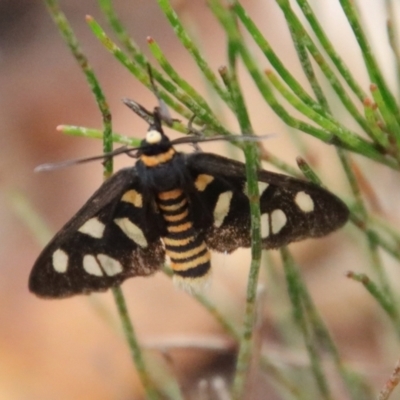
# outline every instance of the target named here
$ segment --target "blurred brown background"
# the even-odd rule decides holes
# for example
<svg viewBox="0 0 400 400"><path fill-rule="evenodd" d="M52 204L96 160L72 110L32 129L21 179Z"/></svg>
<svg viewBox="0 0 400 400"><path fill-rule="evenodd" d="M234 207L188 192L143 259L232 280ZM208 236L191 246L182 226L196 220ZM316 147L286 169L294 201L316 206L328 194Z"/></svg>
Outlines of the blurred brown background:
<svg viewBox="0 0 400 400"><path fill-rule="evenodd" d="M62 123L101 128L101 118L84 77L60 36L42 2L26 0L0 0L0 175L1 181L0 216L0 399L58 400L81 399L141 399L142 392L123 337L119 330L119 321L110 293L58 301L46 301L35 298L27 289L28 273L42 247L14 211L16 204L15 190L27 198L54 232L68 220L102 182L102 167L99 162L49 173L33 174L34 167L42 163L100 154L102 144L93 140L63 136L54 129ZM343 358L365 375L375 387L381 387L400 353L398 345L383 314L359 285L346 279L345 274L349 269L368 273L368 260L357 242L364 239L353 229L348 227L328 238L292 246L319 310L336 338ZM177 375L185 393L195 397L196 388L201 379L222 375L227 378L234 365L234 355L220 327L204 309L186 294L175 289L169 279L160 273L153 277L132 279L124 283L123 287L138 335L144 344L159 346L167 340L210 344L216 338L229 347L217 352L195 349L170 351L168 362L156 351L149 351L150 363L160 363ZM131 97L151 110L155 103L154 96L138 84L94 38L84 20L86 14L92 15L105 26L95 1L68 0L60 2L101 83L113 113L114 131L141 138L147 126L121 104L121 97ZM154 37L180 73L206 96L208 91L201 76L177 39L155 1L115 0L115 6L135 40L146 50L146 36ZM212 287L207 295L233 320L240 324L244 307L246 274L249 266L248 251L240 251L231 256L215 255ZM214 70L226 62L225 41L220 28L202 0L186 1L175 2L176 8L200 44ZM246 73L241 78L255 130L258 134L276 133L276 137L265 143L269 150L294 166L298 151L288 137L290 132L264 104ZM274 1L248 0L243 4L284 61L302 78L282 15ZM276 359L287 365L307 362L301 346L298 353L283 347L274 326L277 319L292 317L282 279L282 305L272 302L272 291L262 275L265 297L260 334ZM313 2L332 38L366 90L369 84L350 33L335 0ZM332 190L345 197L349 193L333 149L307 138L308 155ZM398 189L397 176L386 169L370 165L365 160L357 159L365 167L378 193L383 215L391 215L394 222L398 221L399 207L394 192ZM381 2L365 1L362 8L363 18L373 26L382 26L381 30L370 30L378 56L386 61L388 48L384 34L384 16ZM254 399L279 399L267 378L260 376L254 384ZM391 62L381 62L389 77L394 77ZM235 133L238 129L230 115L224 115ZM129 165L131 159L120 159L115 165ZM293 332L294 340L301 345L300 333ZM260 56L260 68L267 68L267 64ZM224 154L238 155L228 147ZM392 267L393 278L398 278L398 271Z"/></svg>

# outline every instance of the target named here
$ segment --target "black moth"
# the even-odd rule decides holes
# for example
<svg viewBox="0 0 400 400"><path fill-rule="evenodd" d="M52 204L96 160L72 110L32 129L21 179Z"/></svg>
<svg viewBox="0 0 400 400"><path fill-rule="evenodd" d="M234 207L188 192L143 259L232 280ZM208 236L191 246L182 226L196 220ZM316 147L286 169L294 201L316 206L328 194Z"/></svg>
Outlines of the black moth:
<svg viewBox="0 0 400 400"><path fill-rule="evenodd" d="M176 282L191 290L205 280L210 270L210 250L229 253L240 247L251 246L249 202L246 191L245 164L214 154L199 152L188 154L177 152L162 129L160 120L155 113L154 120L138 151L139 159L133 167L120 170L103 184L77 213L56 235L44 249L35 263L29 279L29 289L39 297L60 298L97 291L104 291L119 284L129 277L150 275L159 270L168 255ZM278 248L289 243L312 237L321 237L341 227L348 220L348 210L344 203L330 192L309 182L260 169L258 174L260 195L262 245L264 249Z"/></svg>

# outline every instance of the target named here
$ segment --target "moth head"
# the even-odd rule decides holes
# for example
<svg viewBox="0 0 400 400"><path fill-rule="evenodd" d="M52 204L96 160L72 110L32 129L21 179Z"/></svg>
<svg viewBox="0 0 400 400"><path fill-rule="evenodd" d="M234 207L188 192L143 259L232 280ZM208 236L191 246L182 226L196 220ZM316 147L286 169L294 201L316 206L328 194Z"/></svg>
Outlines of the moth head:
<svg viewBox="0 0 400 400"><path fill-rule="evenodd" d="M171 146L169 138L164 134L162 126L162 122L164 119L161 108L156 106L152 115L153 119L149 124L149 128L145 137L141 144L141 151L145 154L154 154L168 150Z"/></svg>
<svg viewBox="0 0 400 400"><path fill-rule="evenodd" d="M166 152L172 147L171 143L168 137L164 133L160 125L151 124L147 132L145 137L142 141L139 150L139 155L143 154L146 155L154 155Z"/></svg>

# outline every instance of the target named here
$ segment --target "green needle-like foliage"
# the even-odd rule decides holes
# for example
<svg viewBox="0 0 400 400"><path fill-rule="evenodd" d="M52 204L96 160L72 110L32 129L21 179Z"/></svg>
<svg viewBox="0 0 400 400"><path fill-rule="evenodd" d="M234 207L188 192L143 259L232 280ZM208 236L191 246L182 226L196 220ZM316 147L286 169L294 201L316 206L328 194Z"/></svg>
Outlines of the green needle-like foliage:
<svg viewBox="0 0 400 400"><path fill-rule="evenodd" d="M156 62L151 67L158 93L168 106L185 120L195 117L194 123L202 127L205 135L232 135L231 131L211 105L218 101L227 106L236 118L238 129L243 136L255 134L237 66L242 64L258 89L266 107L270 107L282 121L295 130L298 135L306 134L337 148L337 158L351 190L346 201L350 210L350 223L357 228L352 233L354 242L358 241L370 262L368 273L349 271L348 276L357 284L361 284L374 299L389 321L395 335L400 339L400 320L399 297L388 275L383 252L400 264L400 232L369 210L361 164L376 163L395 171L400 170L400 105L378 64L353 0L339 0L357 43L370 81L369 88L363 88L333 45L308 0L275 0L283 14L301 66L310 86L306 88L295 78L290 66L280 60L278 49L274 49L239 0L208 0L208 6L226 35L226 65L214 72L168 0L157 0L160 8L215 96L212 100L204 98L194 86L180 75L179 69L168 60L168 56L154 39L148 37L148 46ZM349 400L374 399L371 389L362 375L347 365L310 295L295 261L287 248L282 248L281 253L292 318L289 322L277 323L284 336L293 331L301 336L308 359L307 370L316 385L309 387L272 362L267 351L255 358L260 361L255 367L264 371L285 399L335 399L335 391L324 362L326 357L330 358ZM253 143L242 145L246 161L247 189L250 201L252 249L242 327L238 327L203 294L193 295L239 345L237 364L232 383L232 398L238 400L246 398L250 366L254 367L254 335L259 298L257 292L261 262L261 246L259 196L256 175L261 159L292 175L301 174L274 154L270 154ZM103 140L104 153L111 152L114 142L137 147L138 141L112 132L111 114L99 82L56 0L45 0L48 9L64 39L85 75L99 109L103 123L102 129L67 126L58 127L63 133ZM99 5L110 27L103 27L90 16L86 20L92 32L123 67L148 88L152 89L148 71L148 59L127 32L111 0L99 0ZM122 292L118 287L113 292L133 359L148 399L173 398L155 385L138 343ZM389 15L388 38L394 54L400 87L400 61L396 22ZM316 184L330 187L303 158L298 158L298 164L303 175ZM359 129L355 131L343 118L332 111L332 91ZM250 53L249 41L254 42L263 55L261 61ZM112 159L106 159L103 177L108 178L112 173ZM172 128L187 133L187 124L175 121ZM280 280L270 263L268 275L272 281ZM39 219L26 218L27 213L18 211L30 226ZM108 30L112 31L119 44L110 39ZM388 10L392 10L392 1L386 0ZM321 75L325 80L323 85L319 80Z"/></svg>

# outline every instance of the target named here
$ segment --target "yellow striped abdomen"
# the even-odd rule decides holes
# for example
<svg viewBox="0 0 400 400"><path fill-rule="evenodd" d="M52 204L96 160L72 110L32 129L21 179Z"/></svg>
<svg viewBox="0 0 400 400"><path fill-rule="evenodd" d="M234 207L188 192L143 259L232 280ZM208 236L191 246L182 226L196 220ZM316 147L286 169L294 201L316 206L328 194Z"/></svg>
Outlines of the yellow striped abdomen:
<svg viewBox="0 0 400 400"><path fill-rule="evenodd" d="M167 234L163 239L166 250L166 254L171 258L171 266L174 272L176 278L180 278L181 284L184 280L184 286L198 283L206 277L210 269L210 254L206 245L202 237L198 236L194 230L190 217L188 201L185 195L181 189L174 189L167 191L158 193L157 203L166 223L167 230Z"/></svg>

